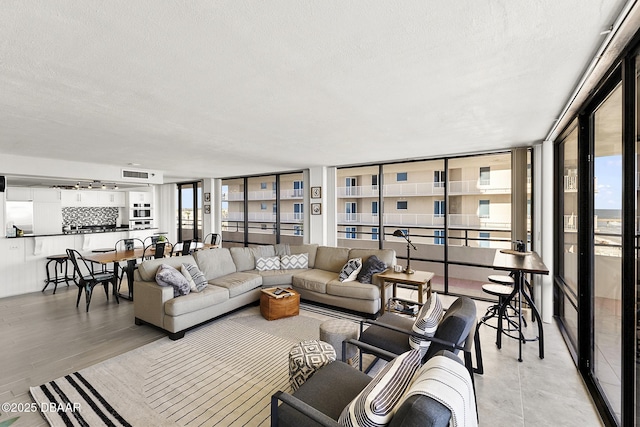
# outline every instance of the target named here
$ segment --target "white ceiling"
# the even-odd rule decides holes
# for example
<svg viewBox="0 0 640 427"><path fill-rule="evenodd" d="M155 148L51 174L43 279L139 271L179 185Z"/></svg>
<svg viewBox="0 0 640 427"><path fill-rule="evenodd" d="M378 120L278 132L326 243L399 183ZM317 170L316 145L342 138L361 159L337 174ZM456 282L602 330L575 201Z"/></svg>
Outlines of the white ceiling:
<svg viewBox="0 0 640 427"><path fill-rule="evenodd" d="M470 0L444 3L419 0L352 1L344 0L197 1L179 2L148 0L73 1L20 0L0 2L0 153L117 165L139 163L141 168L164 170L166 179L236 176L323 166L430 157L530 145L545 139L606 35L600 33L612 26L626 3L622 0Z"/></svg>

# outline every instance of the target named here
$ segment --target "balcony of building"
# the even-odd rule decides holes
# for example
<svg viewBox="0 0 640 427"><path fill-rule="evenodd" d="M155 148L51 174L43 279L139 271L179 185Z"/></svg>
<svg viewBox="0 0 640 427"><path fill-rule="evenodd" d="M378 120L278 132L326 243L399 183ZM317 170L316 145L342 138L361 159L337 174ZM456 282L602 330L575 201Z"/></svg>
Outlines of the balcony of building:
<svg viewBox="0 0 640 427"><path fill-rule="evenodd" d="M276 214L272 212L249 212L247 218L249 222L270 223L276 223ZM304 214L302 213L284 212L280 214L280 221L287 223L302 223L304 219ZM223 221L232 222L244 222L244 212L229 212L223 219Z"/></svg>

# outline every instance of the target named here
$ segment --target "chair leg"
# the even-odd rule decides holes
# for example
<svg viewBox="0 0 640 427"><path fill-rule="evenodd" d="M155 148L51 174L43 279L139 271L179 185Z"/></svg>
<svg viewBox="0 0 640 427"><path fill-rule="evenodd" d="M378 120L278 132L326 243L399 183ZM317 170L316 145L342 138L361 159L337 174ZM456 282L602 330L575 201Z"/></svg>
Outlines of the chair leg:
<svg viewBox="0 0 640 427"><path fill-rule="evenodd" d="M477 323L474 339L474 345L476 356L476 362L477 366L474 370L474 372L481 375L484 373L483 364L482 354L480 340L479 331L480 323Z"/></svg>
<svg viewBox="0 0 640 427"><path fill-rule="evenodd" d="M80 306L79 305L79 301L80 301L83 289L83 286L78 286L78 294L77 298L76 307Z"/></svg>
<svg viewBox="0 0 640 427"><path fill-rule="evenodd" d="M109 297L108 282L103 282L103 286L105 293L107 301L107 302L109 301Z"/></svg>
<svg viewBox="0 0 640 427"><path fill-rule="evenodd" d="M87 283L85 290L86 296L85 294L86 304L86 312L90 311L89 310L89 306L91 301L92 291L92 286L88 284Z"/></svg>

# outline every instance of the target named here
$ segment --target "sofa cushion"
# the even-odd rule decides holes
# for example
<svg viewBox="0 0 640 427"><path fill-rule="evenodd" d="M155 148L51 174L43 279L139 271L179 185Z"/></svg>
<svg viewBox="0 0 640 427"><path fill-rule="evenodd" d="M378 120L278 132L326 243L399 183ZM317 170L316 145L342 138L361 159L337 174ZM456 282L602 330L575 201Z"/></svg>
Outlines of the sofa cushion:
<svg viewBox="0 0 640 427"><path fill-rule="evenodd" d="M318 245L316 244L306 244L302 245L290 245L289 249L291 254L297 254L308 253L309 268L315 268L315 261L317 253Z"/></svg>
<svg viewBox="0 0 640 427"><path fill-rule="evenodd" d="M182 273L172 266L165 264L161 264L157 271L155 278L157 283L161 286L168 286L173 287L174 297L186 295L190 292L190 287L189 283Z"/></svg>
<svg viewBox="0 0 640 427"><path fill-rule="evenodd" d="M342 268L339 274L339 281L344 282L354 281L362 268L362 258L354 258L347 261L347 262Z"/></svg>
<svg viewBox="0 0 640 427"><path fill-rule="evenodd" d="M253 270L256 268L255 261L254 252L248 247L231 247L230 250L231 256L236 267L236 271L240 272L242 271Z"/></svg>
<svg viewBox="0 0 640 427"><path fill-rule="evenodd" d="M228 289L230 298L234 297L259 287L262 285L262 278L260 275L244 272L236 272L209 281L210 284Z"/></svg>
<svg viewBox="0 0 640 427"><path fill-rule="evenodd" d="M295 287L321 293L326 293L326 287L329 282L333 280L339 283L337 280L337 273L318 269L311 269L294 275L292 282Z"/></svg>
<svg viewBox="0 0 640 427"><path fill-rule="evenodd" d="M193 257L199 268L203 273L207 281L235 272L236 268L228 248L219 248L213 249L196 251Z"/></svg>
<svg viewBox="0 0 640 427"><path fill-rule="evenodd" d="M370 284L364 284L357 281L341 282L335 279L328 282L326 286L326 293L331 295L350 298L369 300L380 300L380 289L378 286Z"/></svg>
<svg viewBox="0 0 640 427"><path fill-rule="evenodd" d="M438 294L434 292L428 299L419 311L412 328L413 331L431 338L435 335L438 325L443 316L443 307ZM429 348L431 341L418 338L414 336L409 336L409 345L414 349L421 349L424 355Z"/></svg>
<svg viewBox="0 0 640 427"><path fill-rule="evenodd" d="M289 255L291 254L290 247L288 243L282 243L280 244L275 244L274 246L275 254L276 256Z"/></svg>
<svg viewBox="0 0 640 427"><path fill-rule="evenodd" d="M308 270L304 269L294 269L292 270L279 270L259 271L255 270L254 273L259 274L262 278L262 287L284 286L292 285L292 279L294 275Z"/></svg>
<svg viewBox="0 0 640 427"><path fill-rule="evenodd" d="M143 261L136 270L140 275L140 279L143 281L151 282L155 281L155 277L159 267L163 264L169 265L177 269L179 269L183 263L193 264L197 263L192 255L186 255L184 256L180 256L167 258L153 259Z"/></svg>
<svg viewBox="0 0 640 427"><path fill-rule="evenodd" d="M375 426L388 424L393 417L396 407L400 401L409 385L415 373L421 364L421 353L417 350L412 350L400 355L388 363L343 411L337 422L343 426Z"/></svg>
<svg viewBox="0 0 640 427"><path fill-rule="evenodd" d="M339 273L344 265L349 259L349 249L346 248L319 246L316 255L315 265L314 268L316 269Z"/></svg>
<svg viewBox="0 0 640 427"><path fill-rule="evenodd" d="M280 261L281 269L285 270L300 269L308 269L308 254L306 253L301 254L285 255L281 256Z"/></svg>
<svg viewBox="0 0 640 427"><path fill-rule="evenodd" d="M349 258L355 258L359 257L363 259L363 263L367 261L370 256L374 255L383 262L389 267L397 263L395 250L391 249L367 249L355 248L350 250L349 254Z"/></svg>
<svg viewBox="0 0 640 427"><path fill-rule="evenodd" d="M276 256L272 257L261 257L256 260L256 270L260 271L279 270L281 269L280 257Z"/></svg>
<svg viewBox="0 0 640 427"><path fill-rule="evenodd" d="M198 293L191 293L183 297L171 299L165 303L165 313L170 316L178 316L184 314L189 313L221 303L229 299L229 291L225 288L210 285Z"/></svg>
<svg viewBox="0 0 640 427"><path fill-rule="evenodd" d="M375 255L371 255L364 261L362 267L357 276L356 280L362 283L372 284L373 275L385 271L387 268L387 264L382 261Z"/></svg>

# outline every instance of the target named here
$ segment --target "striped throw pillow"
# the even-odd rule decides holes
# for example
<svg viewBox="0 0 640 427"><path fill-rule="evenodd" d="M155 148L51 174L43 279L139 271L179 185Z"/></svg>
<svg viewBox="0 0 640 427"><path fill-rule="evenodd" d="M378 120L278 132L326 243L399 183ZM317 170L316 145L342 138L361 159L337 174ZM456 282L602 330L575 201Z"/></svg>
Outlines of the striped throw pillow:
<svg viewBox="0 0 640 427"><path fill-rule="evenodd" d="M208 284L206 279L204 275L196 265L192 264L182 264L181 271L190 284L191 291L196 292L201 292Z"/></svg>
<svg viewBox="0 0 640 427"><path fill-rule="evenodd" d="M422 307L417 316L412 329L414 332L419 333L428 337L433 337L442 318L444 313L443 307L437 293L433 292L429 299L427 301ZM424 355L430 347L431 341L412 336L409 336L409 344L412 349L420 349Z"/></svg>
<svg viewBox="0 0 640 427"><path fill-rule="evenodd" d="M384 426L390 422L395 412L397 405L411 382L414 375L421 363L421 354L419 350L412 350L397 357L387 364L359 394L350 404L346 406L339 417L338 422L341 426L355 427L364 426Z"/></svg>

